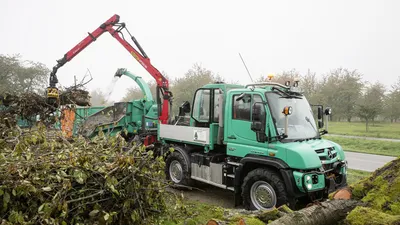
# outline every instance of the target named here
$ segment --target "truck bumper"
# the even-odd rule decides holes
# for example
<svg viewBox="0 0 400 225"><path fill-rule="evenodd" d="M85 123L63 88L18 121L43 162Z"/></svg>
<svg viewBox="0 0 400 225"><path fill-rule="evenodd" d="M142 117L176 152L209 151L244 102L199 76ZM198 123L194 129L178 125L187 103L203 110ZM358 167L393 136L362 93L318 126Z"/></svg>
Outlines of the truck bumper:
<svg viewBox="0 0 400 225"><path fill-rule="evenodd" d="M293 175L295 179L298 190L303 193L306 194L321 192L327 195L343 187L347 186L347 163L344 161L334 163L333 169L326 172L324 171L316 171L304 173L296 171L293 171Z"/></svg>

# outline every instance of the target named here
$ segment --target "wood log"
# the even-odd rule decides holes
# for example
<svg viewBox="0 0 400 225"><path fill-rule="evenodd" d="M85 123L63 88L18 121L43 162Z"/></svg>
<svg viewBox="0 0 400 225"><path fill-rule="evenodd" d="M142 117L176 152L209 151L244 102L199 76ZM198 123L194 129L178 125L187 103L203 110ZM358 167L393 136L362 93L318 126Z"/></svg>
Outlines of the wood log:
<svg viewBox="0 0 400 225"><path fill-rule="evenodd" d="M272 225L309 225L317 225L334 224L345 219L348 213L356 207L362 205L362 203L358 201L354 200L331 200L333 201L328 201L299 210L288 214L270 223ZM267 220L263 222L268 222Z"/></svg>
<svg viewBox="0 0 400 225"><path fill-rule="evenodd" d="M269 210L258 210L252 211L241 209L227 209L223 218L219 220L212 219L208 221L207 225L215 225L238 224L245 225L254 224L258 224L266 222L275 220L283 216L287 213L292 212L286 205L280 207Z"/></svg>
<svg viewBox="0 0 400 225"><path fill-rule="evenodd" d="M346 187L344 188L343 188L337 191L333 194L332 199L337 200L342 199L347 200L351 199L352 195L352 191L351 191L350 187Z"/></svg>

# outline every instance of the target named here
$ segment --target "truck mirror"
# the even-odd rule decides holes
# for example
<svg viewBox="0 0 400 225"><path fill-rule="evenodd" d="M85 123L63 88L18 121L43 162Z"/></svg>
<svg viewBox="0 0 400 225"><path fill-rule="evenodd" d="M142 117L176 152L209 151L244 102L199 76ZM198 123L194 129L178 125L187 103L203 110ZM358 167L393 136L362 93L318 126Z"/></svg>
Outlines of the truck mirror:
<svg viewBox="0 0 400 225"><path fill-rule="evenodd" d="M252 108L253 113L252 114L252 119L251 130L255 132L256 133L256 137L258 142L265 142L267 139L265 132L266 125L265 124L265 113L262 109L263 105L262 103L255 103Z"/></svg>
<svg viewBox="0 0 400 225"><path fill-rule="evenodd" d="M331 108L328 108L328 106L325 110L325 115L331 115L332 113L332 112Z"/></svg>
<svg viewBox="0 0 400 225"><path fill-rule="evenodd" d="M183 116L186 114L184 113L189 113L190 111L190 102L186 101L179 107L179 116Z"/></svg>
<svg viewBox="0 0 400 225"><path fill-rule="evenodd" d="M318 121L318 128L321 129L324 127L324 122L322 121Z"/></svg>
<svg viewBox="0 0 400 225"><path fill-rule="evenodd" d="M256 121L262 122L264 120L262 119L264 115L263 116L263 112L260 104L255 104L253 105L253 109L252 118L253 122Z"/></svg>
<svg viewBox="0 0 400 225"><path fill-rule="evenodd" d="M263 123L259 121L253 121L251 125L251 130L252 130L256 132L258 132L263 130Z"/></svg>
<svg viewBox="0 0 400 225"><path fill-rule="evenodd" d="M318 120L321 120L323 117L323 109L320 105L318 108Z"/></svg>
<svg viewBox="0 0 400 225"><path fill-rule="evenodd" d="M267 137L265 133L263 132L257 132L256 135L257 142L265 143L267 141Z"/></svg>
<svg viewBox="0 0 400 225"><path fill-rule="evenodd" d="M256 134L256 138L258 142L264 143L267 139L267 137L265 133L265 123L260 121L253 121L251 125L251 130L253 130Z"/></svg>

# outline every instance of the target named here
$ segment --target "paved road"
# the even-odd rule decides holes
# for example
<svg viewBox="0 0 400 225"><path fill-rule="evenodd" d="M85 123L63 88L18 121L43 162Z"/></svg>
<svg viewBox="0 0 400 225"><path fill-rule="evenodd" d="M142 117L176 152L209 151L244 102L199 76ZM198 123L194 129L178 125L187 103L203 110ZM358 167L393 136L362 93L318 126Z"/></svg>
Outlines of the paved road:
<svg viewBox="0 0 400 225"><path fill-rule="evenodd" d="M384 156L379 155L367 154L353 152L349 152L345 151L345 153L348 163L349 168L371 172L383 166L387 163L397 158L394 157Z"/></svg>
<svg viewBox="0 0 400 225"><path fill-rule="evenodd" d="M371 137L355 136L348 135L334 134L326 134L326 136L338 137L349 138L359 139L370 140L387 141L396 142L400 142L400 139L395 139L383 138Z"/></svg>

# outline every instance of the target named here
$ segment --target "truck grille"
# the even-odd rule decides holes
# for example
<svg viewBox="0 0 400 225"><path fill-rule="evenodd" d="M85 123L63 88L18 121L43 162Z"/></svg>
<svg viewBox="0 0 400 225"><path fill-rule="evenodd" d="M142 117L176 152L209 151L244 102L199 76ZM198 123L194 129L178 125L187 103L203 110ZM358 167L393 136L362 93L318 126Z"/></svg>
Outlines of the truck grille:
<svg viewBox="0 0 400 225"><path fill-rule="evenodd" d="M322 168L323 167L325 171L328 170L332 170L333 168L333 163L328 163L330 164L322 164Z"/></svg>
<svg viewBox="0 0 400 225"><path fill-rule="evenodd" d="M314 151L319 155L320 160L324 161L325 160L329 160L334 159L337 155L337 153L335 149L333 148L335 147L331 147L324 149L319 149Z"/></svg>

